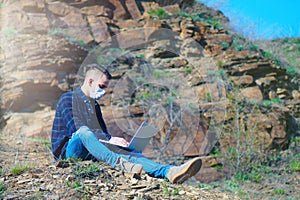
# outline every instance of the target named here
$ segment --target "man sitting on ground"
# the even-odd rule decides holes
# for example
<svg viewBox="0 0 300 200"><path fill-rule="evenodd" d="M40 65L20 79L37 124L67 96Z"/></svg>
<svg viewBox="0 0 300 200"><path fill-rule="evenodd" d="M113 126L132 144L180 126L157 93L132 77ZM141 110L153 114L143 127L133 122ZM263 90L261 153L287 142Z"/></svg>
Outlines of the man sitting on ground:
<svg viewBox="0 0 300 200"><path fill-rule="evenodd" d="M53 124L51 141L53 154L56 160L68 158L77 158L103 161L116 169L124 172L140 174L143 169L151 177L166 178L173 183L182 183L197 173L201 169L202 162L199 157L193 159L179 166L174 166L166 164L160 164L145 157L140 153L126 152L117 153L99 140L100 139L109 141L109 143L126 145L129 143L123 138L119 137L115 137L109 134L101 113L100 107L97 101L105 94L105 89L108 87L111 77L110 73L102 66L95 64L89 64L83 84L74 91L64 93L60 98L56 107L56 112Z"/></svg>

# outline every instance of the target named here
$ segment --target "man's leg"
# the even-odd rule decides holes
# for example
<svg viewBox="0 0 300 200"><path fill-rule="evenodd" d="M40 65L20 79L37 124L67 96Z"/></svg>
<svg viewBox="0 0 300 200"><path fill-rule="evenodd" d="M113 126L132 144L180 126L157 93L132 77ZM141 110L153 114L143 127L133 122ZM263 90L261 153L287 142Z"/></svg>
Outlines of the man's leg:
<svg viewBox="0 0 300 200"><path fill-rule="evenodd" d="M122 155L123 157L133 163L141 164L143 167L143 169L148 175L159 178L166 178L172 183L182 183L188 179L196 174L200 169L202 165L202 161L200 157L198 157L194 158L179 166L163 165L155 162L149 159L145 158L142 154L138 154L134 153L135 154L127 155Z"/></svg>
<svg viewBox="0 0 300 200"><path fill-rule="evenodd" d="M66 151L66 156L67 158L72 157L86 159L89 153L90 154L96 158L98 160L103 161L112 166L113 167L115 167L117 161L120 156L113 152L100 142L94 134L88 127L82 126L72 137L68 143Z"/></svg>
<svg viewBox="0 0 300 200"><path fill-rule="evenodd" d="M149 159L145 157L141 154L134 153L132 154L127 155L121 154L122 158L123 157L127 160L133 163L140 164L143 166L143 170L149 175L153 177L160 178L165 178L167 174L167 173L171 167L171 165L166 165L160 164Z"/></svg>
<svg viewBox="0 0 300 200"><path fill-rule="evenodd" d="M104 161L111 166L125 172L133 173L137 173L139 174L142 170L142 166L138 164L134 164L123 158L119 154L115 153L108 148L100 142L91 130L87 126L82 126L72 137L69 141L67 146L66 153L66 158L72 157L85 159L89 158L90 159L94 158L100 161Z"/></svg>
<svg viewBox="0 0 300 200"><path fill-rule="evenodd" d="M84 160L86 160L90 157L91 157L89 153L83 145L79 136L79 134L74 134L70 140L69 139L68 144L66 150L66 158L80 158Z"/></svg>
<svg viewBox="0 0 300 200"><path fill-rule="evenodd" d="M146 158L141 154L134 153L124 154L119 154L115 153L108 148L99 141L94 134L88 127L82 126L71 139L68 144L66 153L67 157L73 157L73 155L79 156L85 156L84 148L91 154L97 159L105 162L115 168L119 168L120 167L122 171L136 173L140 173L142 167L144 171L151 176L159 178L167 178L173 183L181 183L193 176L200 170L202 162L200 158L195 158L184 164L180 166L163 165ZM77 143L83 147L83 148L77 147L71 147ZM76 140L80 140L81 142L75 142ZM77 150L82 152L76 152ZM74 139L74 141L71 140Z"/></svg>

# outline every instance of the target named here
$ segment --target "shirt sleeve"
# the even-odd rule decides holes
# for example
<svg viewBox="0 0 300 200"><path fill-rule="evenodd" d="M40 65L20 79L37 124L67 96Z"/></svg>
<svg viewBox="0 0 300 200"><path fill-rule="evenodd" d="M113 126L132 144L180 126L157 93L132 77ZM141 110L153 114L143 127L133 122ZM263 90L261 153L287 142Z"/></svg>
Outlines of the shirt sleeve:
<svg viewBox="0 0 300 200"><path fill-rule="evenodd" d="M61 110L61 116L64 123L68 130L69 134L71 134L77 131L73 118L72 109L72 101L71 101L66 97L62 99L62 102L60 110Z"/></svg>

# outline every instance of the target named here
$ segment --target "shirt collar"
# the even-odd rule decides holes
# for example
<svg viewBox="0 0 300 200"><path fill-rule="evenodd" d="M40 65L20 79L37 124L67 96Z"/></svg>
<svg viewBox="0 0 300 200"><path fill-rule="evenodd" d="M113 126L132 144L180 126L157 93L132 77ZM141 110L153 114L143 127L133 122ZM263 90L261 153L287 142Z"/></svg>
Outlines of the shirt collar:
<svg viewBox="0 0 300 200"><path fill-rule="evenodd" d="M93 100L93 99L85 95L82 90L81 87L79 87L75 90L75 94L85 102L85 103L90 102Z"/></svg>

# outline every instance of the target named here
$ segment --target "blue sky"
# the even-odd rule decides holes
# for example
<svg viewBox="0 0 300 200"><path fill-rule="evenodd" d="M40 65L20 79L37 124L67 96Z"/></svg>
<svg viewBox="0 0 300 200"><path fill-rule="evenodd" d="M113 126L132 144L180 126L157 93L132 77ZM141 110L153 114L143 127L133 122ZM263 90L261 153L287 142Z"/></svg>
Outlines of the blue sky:
<svg viewBox="0 0 300 200"><path fill-rule="evenodd" d="M222 11L230 20L230 24L235 30L252 39L271 39L281 37L300 37L300 0L199 0L202 2L213 7Z"/></svg>

